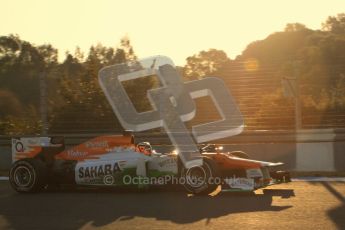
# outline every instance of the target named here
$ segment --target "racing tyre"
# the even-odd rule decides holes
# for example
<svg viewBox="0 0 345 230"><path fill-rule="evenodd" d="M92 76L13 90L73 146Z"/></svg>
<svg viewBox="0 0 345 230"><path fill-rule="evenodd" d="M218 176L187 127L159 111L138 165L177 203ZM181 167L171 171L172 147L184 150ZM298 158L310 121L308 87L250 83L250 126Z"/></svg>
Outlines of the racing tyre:
<svg viewBox="0 0 345 230"><path fill-rule="evenodd" d="M15 162L11 168L9 178L11 186L19 193L32 193L41 191L46 185L46 180L45 176L46 174L46 170L44 164L38 160L34 159L26 159L20 160Z"/></svg>
<svg viewBox="0 0 345 230"><path fill-rule="evenodd" d="M245 159L249 159L249 155L246 153L242 151L232 151L234 152L230 152L230 154L236 157Z"/></svg>
<svg viewBox="0 0 345 230"><path fill-rule="evenodd" d="M202 166L198 166L187 169L183 167L181 171L181 176L184 180L183 184L186 190L194 194L205 195L213 192L218 186L221 183L220 178L220 174L217 166L213 160L204 156Z"/></svg>

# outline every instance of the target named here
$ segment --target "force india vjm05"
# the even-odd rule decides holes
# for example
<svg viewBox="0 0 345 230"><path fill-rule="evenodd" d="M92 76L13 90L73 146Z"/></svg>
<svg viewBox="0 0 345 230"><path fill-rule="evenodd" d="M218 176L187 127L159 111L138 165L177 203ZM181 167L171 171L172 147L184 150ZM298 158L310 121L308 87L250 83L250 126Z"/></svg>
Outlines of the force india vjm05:
<svg viewBox="0 0 345 230"><path fill-rule="evenodd" d="M243 152L236 151L228 153L222 152L222 147L214 145L204 145L199 147L203 160L203 165L186 169L183 165L176 152L165 154L156 153L148 142L142 142L135 145L133 135L111 135L107 136L100 136L65 150L64 137L33 137L12 139L12 153L13 163L9 176L12 187L18 192L25 193L38 192L52 184L71 184L81 186L125 186L129 184L133 185L140 180L131 180L131 178L151 178L159 179L168 175L183 180L183 185L188 192L196 194L209 194L221 185L223 190L253 191L277 182L288 182L290 178L288 173L281 171L275 171L274 168L283 164L252 160Z"/></svg>

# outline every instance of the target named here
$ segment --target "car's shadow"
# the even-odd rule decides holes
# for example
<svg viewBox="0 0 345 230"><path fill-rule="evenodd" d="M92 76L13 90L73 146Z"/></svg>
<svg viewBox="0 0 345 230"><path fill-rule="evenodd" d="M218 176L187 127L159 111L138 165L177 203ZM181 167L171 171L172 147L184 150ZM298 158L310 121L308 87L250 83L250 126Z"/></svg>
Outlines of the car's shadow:
<svg viewBox="0 0 345 230"><path fill-rule="evenodd" d="M345 211L345 196L335 189L330 183L324 182L311 182L311 184L322 184L340 203L340 205L332 208L332 209L328 211L328 214L335 224L337 225L338 229L345 229L344 215Z"/></svg>
<svg viewBox="0 0 345 230"><path fill-rule="evenodd" d="M14 193L8 188L10 194L4 196L0 196L0 215L5 218L10 228L19 229L26 229L30 228L39 229L65 228L76 229L90 223L94 226L104 226L112 223L116 221L125 221L136 217L153 218L157 220L168 220L172 222L182 224L187 223L191 223L205 219L207 225L209 220L234 213L266 211L281 211L292 206L278 206L272 205L272 196L279 196L287 198L294 195L293 190L269 189L264 190L264 194L246 195L227 193L220 193L215 196L191 196L181 191L158 191L156 190L144 193L137 192L132 190L128 191L122 190L103 191L97 190L67 190L56 192L52 191L38 194L23 195Z"/></svg>

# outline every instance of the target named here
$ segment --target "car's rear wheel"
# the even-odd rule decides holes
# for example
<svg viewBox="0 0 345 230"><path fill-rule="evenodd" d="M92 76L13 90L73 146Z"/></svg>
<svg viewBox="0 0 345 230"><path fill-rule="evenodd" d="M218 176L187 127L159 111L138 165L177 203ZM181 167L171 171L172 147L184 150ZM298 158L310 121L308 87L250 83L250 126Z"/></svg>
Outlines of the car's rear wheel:
<svg viewBox="0 0 345 230"><path fill-rule="evenodd" d="M20 160L15 162L11 168L9 178L11 186L18 192L23 193L30 193L37 192L41 190L45 187L46 183L45 175L46 173L44 164L38 160L34 159L26 159Z"/></svg>
<svg viewBox="0 0 345 230"><path fill-rule="evenodd" d="M183 179L183 184L186 190L194 194L208 194L213 192L218 186L221 183L219 173L217 166L211 158L203 157L203 166L197 166L187 169L183 167L181 171L181 176L184 180Z"/></svg>

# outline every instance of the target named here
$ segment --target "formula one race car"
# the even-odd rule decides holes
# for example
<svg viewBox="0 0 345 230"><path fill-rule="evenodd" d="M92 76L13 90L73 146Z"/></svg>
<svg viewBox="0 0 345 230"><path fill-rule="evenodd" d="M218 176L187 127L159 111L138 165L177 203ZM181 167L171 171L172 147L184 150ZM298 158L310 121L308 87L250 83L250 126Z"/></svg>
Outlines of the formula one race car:
<svg viewBox="0 0 345 230"><path fill-rule="evenodd" d="M284 164L252 160L243 152L237 152L224 153L221 146L213 145L207 145L199 146L204 165L187 169L183 165L177 152L162 154L155 152L147 141L135 145L133 135L120 135L100 136L65 150L64 137L29 137L12 139L12 157L13 163L9 176L11 185L17 192L26 193L37 192L52 184L72 184L80 186L116 186L138 185L138 187L146 187L151 185L182 184L188 192L196 194L209 194L221 185L223 190L230 190L253 191L276 182L288 182L290 178L287 172L272 170L277 166Z"/></svg>

